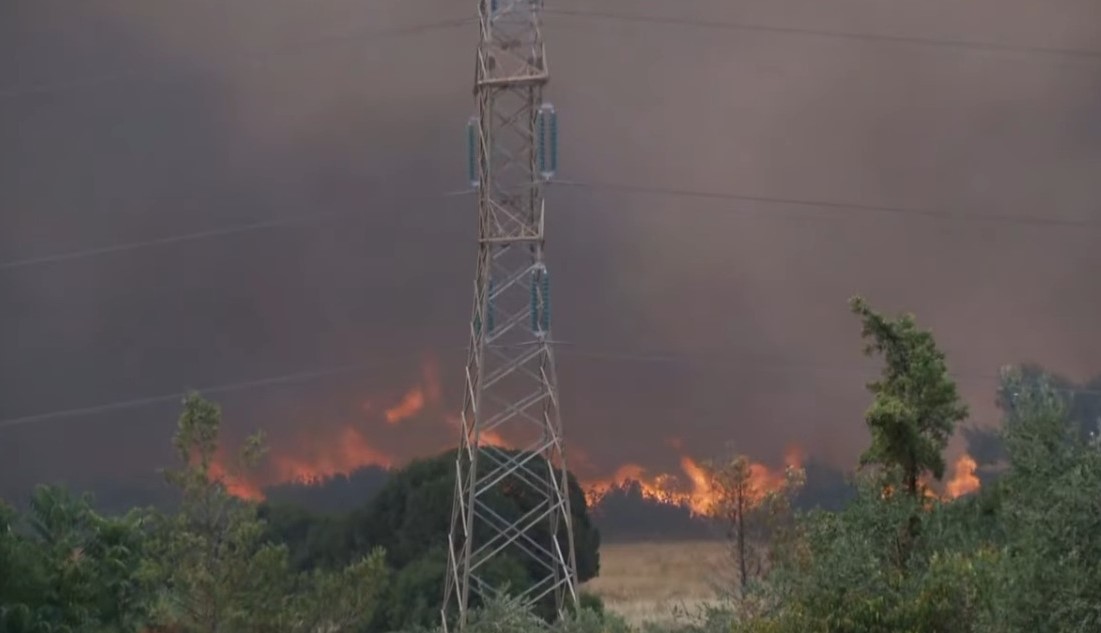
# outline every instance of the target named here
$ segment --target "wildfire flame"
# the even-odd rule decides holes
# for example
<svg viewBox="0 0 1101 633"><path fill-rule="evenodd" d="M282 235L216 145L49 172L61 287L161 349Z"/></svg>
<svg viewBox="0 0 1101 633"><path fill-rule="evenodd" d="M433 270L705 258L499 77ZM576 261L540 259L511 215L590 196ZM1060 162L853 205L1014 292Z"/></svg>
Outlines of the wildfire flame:
<svg viewBox="0 0 1101 633"><path fill-rule="evenodd" d="M976 473L977 469L977 462L970 455L965 453L958 458L954 464L953 475L946 485L944 495L952 500L977 491L981 486L981 482Z"/></svg>
<svg viewBox="0 0 1101 633"><path fill-rule="evenodd" d="M590 507L597 507L609 493L623 489L633 484L638 486L644 498L655 502L687 508L695 516L704 516L710 513L717 499L717 494L712 488L710 478L705 468L689 456L683 454L679 460L684 480L675 475L665 474L649 476L644 468L635 464L628 464L619 468L613 476L607 479L592 481L585 485L586 499ZM785 470L772 469L763 464L752 462L750 466L750 489L759 497L781 488L787 480ZM790 447L785 456L785 467L800 468L803 460L803 451L798 447ZM670 445L680 447L680 441L671 441Z"/></svg>
<svg viewBox="0 0 1101 633"><path fill-rule="evenodd" d="M273 452L264 469L251 477L242 477L226 466L225 454L219 450L210 469L210 477L221 482L229 493L244 499L256 501L264 499L263 487L290 482L313 484L335 475L348 474L367 466L390 468L405 461L378 448L359 424L350 424L329 433L312 432L294 444ZM652 473L636 463L622 465L609 478L585 480L582 485L589 507L598 507L609 494L636 485L645 500L682 507L699 517L712 512L719 495L712 488L711 477L705 467L686 454L681 439L668 437L666 444L679 455L680 473ZM457 431L461 425L460 419L440 409L442 394L436 362L429 360L422 367L420 380L391 401L391 406L377 408L366 402L361 407L362 415L377 420L380 433L426 413L434 415ZM954 462L951 475L942 495L929 494L935 498L950 500L972 493L980 488L976 461L965 453ZM782 488L787 483L787 470L750 461L750 497L757 499ZM515 444L495 430L481 430L480 442L484 445L513 449ZM792 445L784 455L785 468L801 469L805 451ZM592 463L584 459L580 462L583 470L592 469Z"/></svg>
<svg viewBox="0 0 1101 633"><path fill-rule="evenodd" d="M491 446L502 449L509 449L514 448L513 444L509 442L498 432L492 429L486 430L480 430L479 443L483 446ZM458 433L462 426L462 421L460 417L453 415L445 415L447 423Z"/></svg>
<svg viewBox="0 0 1101 633"><path fill-rule="evenodd" d="M385 410L384 415L387 423L393 425L413 417L422 412L428 402L432 404L438 403L441 397L441 388L438 376L438 369L436 363L430 359L422 369L424 383L416 385L408 390L397 404Z"/></svg>
<svg viewBox="0 0 1101 633"><path fill-rule="evenodd" d="M254 501L262 500L264 496L259 487L253 483L229 473L225 465L226 460L223 452L219 450L215 455L215 459L210 465L208 476L213 480L220 481L228 493L239 498Z"/></svg>
<svg viewBox="0 0 1101 633"><path fill-rule="evenodd" d="M645 475L645 469L635 464L627 464L619 468L610 478L591 481L584 485L586 501L589 507L594 507L599 504L608 493L631 482L639 483L643 496L647 498L653 498L654 486L647 479Z"/></svg>
<svg viewBox="0 0 1101 633"><path fill-rule="evenodd" d="M943 485L943 492L937 493L932 476L927 473L918 480L926 506L931 507L933 502L948 502L978 491L981 487L981 481L977 474L977 461L965 452L953 462L951 478ZM881 494L885 497L895 492L892 486L886 486Z"/></svg>
<svg viewBox="0 0 1101 633"><path fill-rule="evenodd" d="M370 465L388 467L392 465L391 457L372 447L360 431L354 428L346 427L334 438L316 447L306 455L278 455L273 458L275 474L274 482L279 483L286 482L315 483L333 475L350 473L359 468Z"/></svg>
<svg viewBox="0 0 1101 633"><path fill-rule="evenodd" d="M419 387L415 387L406 393L398 404L386 410L384 414L387 423L393 425L416 415L424 408L425 402L425 396L423 391Z"/></svg>
<svg viewBox="0 0 1101 633"><path fill-rule="evenodd" d="M301 437L292 445L273 452L266 464L256 473L246 478L230 473L224 452L219 450L210 468L209 476L222 482L228 492L241 498L256 501L264 499L263 487L292 482L309 484L318 482L335 475L348 474L366 466L392 467L396 461L395 457L377 448L358 425L348 424L337 430L319 435L314 431L308 436ZM440 404L442 394L436 362L430 358L422 368L421 380L402 394L396 403L382 411L382 422L387 426L394 426L421 414L427 407ZM364 402L360 409L365 416L378 415L370 403Z"/></svg>

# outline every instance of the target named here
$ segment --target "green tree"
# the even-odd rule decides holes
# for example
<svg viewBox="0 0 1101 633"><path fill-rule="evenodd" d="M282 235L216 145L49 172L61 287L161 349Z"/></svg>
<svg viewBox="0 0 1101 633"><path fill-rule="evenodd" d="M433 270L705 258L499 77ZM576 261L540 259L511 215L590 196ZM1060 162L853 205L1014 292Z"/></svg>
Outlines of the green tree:
<svg viewBox="0 0 1101 633"><path fill-rule="evenodd" d="M145 537L141 525L141 513L134 512L119 518L103 517L92 510L89 497L76 498L60 487L40 486L33 495L28 512L21 519L10 508L0 507L0 602L0 631L98 632L133 631L143 622L148 602L137 580Z"/></svg>
<svg viewBox="0 0 1101 633"><path fill-rule="evenodd" d="M192 393L185 398L173 443L180 465L165 471L165 477L181 494L178 513L159 517L156 565L149 574L162 584L157 614L161 623L177 625L184 631L216 633L241 630L257 620L271 624L270 599L288 592L287 576L281 568L281 549L260 543L262 524L256 519L255 508L227 493L223 481L213 476L221 419L220 407ZM254 465L262 454L261 436L250 437L239 457L245 465Z"/></svg>
<svg viewBox="0 0 1101 633"><path fill-rule="evenodd" d="M1002 559L997 540L997 503L982 495L954 504L931 502L924 494L922 480L929 475L941 479L945 468L943 451L958 422L968 413L947 373L944 356L929 332L919 329L909 314L889 320L871 309L859 296L851 301L852 311L861 318L866 355L882 355L885 365L880 378L867 386L875 398L865 417L872 442L860 461L856 477L856 498L837 512L817 511L801 516L794 526L793 536L776 555L762 614L737 624L735 631L782 633L817 631L824 633L876 633L895 630L911 633L978 633L991 604L991 579Z"/></svg>
<svg viewBox="0 0 1101 633"><path fill-rule="evenodd" d="M1005 487L1001 519L1005 527L1007 541L998 576L997 598L993 630L1017 632L1044 631L1101 631L1101 548L1101 446L1096 441L1082 442L1080 423L1075 419L1069 394L1058 389L1056 380L1044 375L1028 375L1018 369L1004 369L1000 400L1006 412L1005 442L1010 468L1001 482Z"/></svg>
<svg viewBox="0 0 1101 633"><path fill-rule="evenodd" d="M777 568L770 576L770 599L763 615L748 619L736 632L801 633L808 630L826 633L878 633L897 630L909 633L979 633L990 608L992 579L1001 557L998 548L977 538L967 517L979 506L971 498L960 504L926 504L908 495L883 495L881 480L866 473L858 477L858 497L838 512L815 511L800 520L800 546L777 561ZM899 528L916 515L924 522L921 541L911 544ZM898 563L903 559L910 561L905 567Z"/></svg>
<svg viewBox="0 0 1101 633"><path fill-rule="evenodd" d="M916 498L922 495L921 477L927 472L940 481L945 471L944 450L958 423L967 417L967 407L960 401L955 384L948 375L944 353L938 348L930 331L918 329L912 315L905 314L891 320L871 309L864 299L854 296L850 304L852 310L861 320L866 355L882 355L885 365L880 379L866 385L875 398L866 415L866 422L871 432L871 445L861 458L861 465L877 465L901 483L910 496Z"/></svg>
<svg viewBox="0 0 1101 633"><path fill-rule="evenodd" d="M156 555L146 575L154 586L159 586L158 621L186 632L218 633L356 631L372 618L386 583L383 552L374 551L338 571L318 570L299 575L291 569L286 545L269 543L255 505L231 496L213 470L221 419L220 408L193 393L186 398L174 442L181 466L166 471L166 478L182 493L178 513L160 517ZM254 466L264 452L261 435L250 436L237 459L240 469Z"/></svg>
<svg viewBox="0 0 1101 633"><path fill-rule="evenodd" d="M376 550L369 556L362 558L343 568L334 572L316 569L297 577L295 590L286 601L282 620L275 630L288 633L316 633L320 631L357 633L364 630L382 604L387 578L384 556L380 550Z"/></svg>
<svg viewBox="0 0 1101 633"><path fill-rule="evenodd" d="M315 513L293 503L285 502L265 503L258 506L258 516L265 522L265 539L273 543L286 545L289 550L291 567L297 571L310 571L316 569L336 569L348 564L355 559L358 551L350 529L349 513ZM368 551L372 545L365 543L363 551Z"/></svg>
<svg viewBox="0 0 1101 633"><path fill-rule="evenodd" d="M349 524L353 541L359 551L368 544L381 546L386 550L388 563L395 572L395 579L386 601L388 606L375 626L391 630L416 624L433 624L437 621L446 563L446 550L451 514L456 452L452 450L432 458L414 461L394 474L377 496L365 508L352 515ZM579 581L583 582L595 576L599 568L599 533L589 518L583 490L571 474L569 484ZM534 574L543 570L528 568L537 564L520 555L505 555L494 560L482 577L498 586L528 587ZM520 517L535 507L537 500L526 493L528 487L505 480L484 499L501 517ZM548 528L536 528L533 538L549 543L550 536Z"/></svg>
<svg viewBox="0 0 1101 633"><path fill-rule="evenodd" d="M724 462L708 464L706 468L712 500L707 513L721 525L729 545L729 550L737 578L737 593L743 603L748 597L751 584L765 576L767 561L772 551L773 541L783 537L789 527L792 516L792 498L802 486L803 476L801 469L787 469L783 483L773 487L754 474L753 465L747 456L737 454Z"/></svg>
<svg viewBox="0 0 1101 633"><path fill-rule="evenodd" d="M27 601L33 596L33 588L36 583L31 576L32 569L26 558L25 551L15 531L18 515L12 507L0 499L0 570L4 571L0 575L0 630L8 630L13 628L10 619L25 617L28 609Z"/></svg>

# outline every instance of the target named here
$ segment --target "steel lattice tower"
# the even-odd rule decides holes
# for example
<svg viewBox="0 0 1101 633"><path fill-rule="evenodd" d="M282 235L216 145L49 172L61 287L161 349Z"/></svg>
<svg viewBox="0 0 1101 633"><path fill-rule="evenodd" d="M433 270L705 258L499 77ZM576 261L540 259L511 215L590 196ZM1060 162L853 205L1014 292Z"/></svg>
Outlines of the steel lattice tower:
<svg viewBox="0 0 1101 633"><path fill-rule="evenodd" d="M577 603L576 566L554 356L550 339L550 277L544 261L544 185L557 168L557 123L555 109L541 100L548 77L540 14L542 0L478 0L480 39L476 55L475 88L477 115L468 123L468 168L478 198L479 238L460 442L456 466L457 475L442 612L444 631L464 631L469 607L494 595L500 588L491 584L492 562L506 553L519 556L536 582L518 596L527 605L553 606L557 614ZM501 516L488 501L502 492L526 498L524 516Z"/></svg>

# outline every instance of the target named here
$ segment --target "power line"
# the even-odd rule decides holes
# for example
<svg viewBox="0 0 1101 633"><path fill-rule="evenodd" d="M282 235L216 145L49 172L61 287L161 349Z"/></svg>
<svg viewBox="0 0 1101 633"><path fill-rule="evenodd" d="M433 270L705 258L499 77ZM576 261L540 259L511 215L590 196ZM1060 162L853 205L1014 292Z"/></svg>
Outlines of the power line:
<svg viewBox="0 0 1101 633"><path fill-rule="evenodd" d="M855 203L816 199L744 194L733 192L721 192L594 181L554 180L549 183L557 187L614 191L648 195L800 206L823 211L838 211L851 210L903 216L913 216L948 221L962 221L1046 227L1076 228L1094 230L1101 229L1101 223L1097 221L1022 215L982 215L959 213L943 210ZM267 221L219 227L208 230L176 234L158 238L148 239L0 262L0 272L105 255L254 232L330 219L339 215L334 213L291 216ZM475 190L458 190L437 195L442 199L470 195ZM727 212L736 213L741 209L731 208Z"/></svg>
<svg viewBox="0 0 1101 633"><path fill-rule="evenodd" d="M879 374L857 366L832 363L816 363L805 361L785 362L769 365L766 358L726 353L719 354L666 352L634 352L623 350L602 350L586 349L567 346L560 348L559 354L601 360L645 363L694 365L713 363L753 363L745 369L752 371L757 368L773 370L795 370L806 369L812 372L847 373L872 378ZM999 375L980 372L949 371L950 378L958 384L969 382L999 383L1001 379ZM1053 391L1071 395L1094 395L1101 396L1101 389L1072 387L1052 387Z"/></svg>
<svg viewBox="0 0 1101 633"><path fill-rule="evenodd" d="M15 270L36 266L70 261L110 254L114 254L175 244L237 235L296 225L303 225L340 216L343 213L330 212L295 215L269 220L217 227L207 230L174 234L157 238L125 242L97 247L91 247L58 253L24 258L0 262L0 272ZM430 199L456 197L470 193L465 191L445 192L436 196L424 196Z"/></svg>
<svg viewBox="0 0 1101 633"><path fill-rule="evenodd" d="M588 349L572 346L568 343L561 343L560 353L564 355L599 360L663 364L675 364L696 365L737 363L749 371L760 369L769 370L808 370L812 373L827 371L833 373L843 372L866 377L872 376L867 367L860 367L836 363L825 363L806 361L793 361L771 362L778 359L758 355L723 352L719 353L609 350ZM979 372L958 372L949 372L956 379L995 381L1001 379L998 375Z"/></svg>
<svg viewBox="0 0 1101 633"><path fill-rule="evenodd" d="M962 40L881 34L871 34L832 30L723 21L695 18L617 13L602 11L567 9L544 9L545 14L618 21L657 24L709 29L765 32L884 43L905 44L993 52L1007 52L1025 54L1092 59L1101 59L1101 51L1096 50L1003 44Z"/></svg>
<svg viewBox="0 0 1101 633"><path fill-rule="evenodd" d="M827 211L853 210L904 216L914 216L947 221L966 221L1021 225L1088 229L1092 230L1101 229L1101 222L1036 216L1008 215L981 215L957 213L941 210L843 202L817 199L756 195L592 181L556 180L550 182L553 186L583 189L616 191L649 195L800 206ZM203 231L176 234L163 237L122 243L0 262L0 272L99 256L260 231L329 219L340 214L330 213L283 217L273 220L220 227ZM474 190L459 190L438 195L444 199L472 194ZM736 214L741 209L731 208L726 210Z"/></svg>
<svg viewBox="0 0 1101 633"><path fill-rule="evenodd" d="M409 26L361 31L313 39L252 54L243 55L236 62L210 68L179 71L168 73L146 70L121 70L70 80L0 88L0 100L11 99L18 97L54 93L94 87L106 84L139 81L151 81L181 79L190 76L216 74L242 68L264 64L277 56L302 54L318 48L353 41L375 41L474 24L473 18L460 18Z"/></svg>
<svg viewBox="0 0 1101 633"><path fill-rule="evenodd" d="M543 9L544 14L583 18L643 23L668 24L688 27L727 30L767 32L875 42L912 44L970 50L1012 52L1026 54L1101 59L1101 51L1082 49L1014 45L958 40L849 32L809 28L720 21L698 18L684 18L572 9ZM276 56L302 54L321 47L359 40L379 40L468 25L476 21L471 18L457 18L416 25L356 32L318 38L245 56L236 63L206 69L168 73L146 70L120 70L76 79L0 88L0 100L40 94L48 94L121 82L160 80L223 72L236 68L264 63Z"/></svg>
<svg viewBox="0 0 1101 633"><path fill-rule="evenodd" d="M304 221L304 217L285 218L217 228L211 230L180 234L140 241L122 243L101 247L96 247L36 257L0 262L0 271L5 271L102 255L118 253L146 248L214 238L258 231L290 225Z"/></svg>
<svg viewBox="0 0 1101 633"><path fill-rule="evenodd" d="M822 209L849 210L921 216L939 219L960 220L1042 226L1057 226L1094 229L1101 225L1087 220L1047 218L1037 216L975 215L914 208L779 197L593 182L556 181L558 185L615 190L645 194L796 205ZM269 229L299 223L309 218L302 216L216 228L210 230L72 251L64 253L24 258L0 263L0 272L108 254ZM1005 46L889 36L867 35L794 28L718 22L681 18L629 15L577 10L545 10L546 13L595 18L666 22L689 25L799 33L851 38L910 42L917 43L1005 49ZM474 22L469 17L419 25L322 38L275 50L254 58L254 62L263 61L275 55L304 51L315 46L365 38L385 38L465 25ZM75 81L0 90L0 98L44 92L119 80L161 77L157 73L119 72ZM1026 48L1032 52L1075 52L1068 49L1046 49ZM1077 51L1100 57L1101 52Z"/></svg>
<svg viewBox="0 0 1101 633"><path fill-rule="evenodd" d="M598 190L602 189L649 195L731 201L792 205L827 211L852 210L906 216L917 216L940 220L984 222L988 223L1097 229L1101 229L1101 223L1097 221L1022 215L956 213L944 210L882 205L875 205L816 199L743 194L731 192L721 192L592 181L555 180L554 185Z"/></svg>
<svg viewBox="0 0 1101 633"><path fill-rule="evenodd" d="M573 343L556 341L554 345L559 354L586 359L636 363L696 365L714 363L725 364L736 363L745 367L746 371L761 369L776 371L806 370L810 373L833 373L844 372L865 377L873 377L873 373L864 368L836 363L817 363L805 361L782 362L769 365L765 357L728 353L712 353L620 350L581 347ZM216 384L194 389L205 395L230 393L307 382L379 368L393 362L420 358L422 354L397 354L365 363L328 366L244 381ZM179 401L187 392L182 391L67 409L50 411L0 420L0 429L60 419L80 417ZM959 384L982 382L986 384L997 383L999 376L980 372L949 372L953 379ZM1101 396L1101 389L1068 387L1053 389L1064 394ZM443 353L468 351L466 347L450 346L442 349Z"/></svg>
<svg viewBox="0 0 1101 633"><path fill-rule="evenodd" d="M414 359L422 354L403 354L380 359L376 357L372 362L331 366L243 381L210 385L193 389L205 395L230 393L268 387L306 382L379 368L396 361ZM132 409L178 401L186 395L187 391L135 398L88 406L52 411L0 420L0 429L59 419L78 417L122 410ZM460 351L466 348L454 348ZM449 347L444 351L452 351Z"/></svg>

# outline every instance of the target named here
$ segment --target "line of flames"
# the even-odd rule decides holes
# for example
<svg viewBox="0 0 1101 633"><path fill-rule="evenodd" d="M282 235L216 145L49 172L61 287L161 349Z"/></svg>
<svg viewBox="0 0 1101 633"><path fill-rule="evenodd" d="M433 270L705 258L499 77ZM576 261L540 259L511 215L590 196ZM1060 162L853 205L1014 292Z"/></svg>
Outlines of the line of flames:
<svg viewBox="0 0 1101 633"><path fill-rule="evenodd" d="M648 475L646 469L636 464L628 464L618 469L611 478L590 482L586 487L586 498L590 507L598 507L612 493L637 486L643 498L658 503L683 507L696 516L703 516L710 512L716 498L708 473L700 464L685 455L680 460L684 478L669 474ZM926 485L926 495L931 498L948 501L977 492L982 485L977 473L977 462L968 454L964 453L955 460L950 477L939 494ZM802 454L797 447L792 447L785 458L785 469L772 469L765 465L754 462L750 464L750 483L748 487L757 497L779 490L786 482L786 468L802 468Z"/></svg>
<svg viewBox="0 0 1101 633"><path fill-rule="evenodd" d="M614 475L606 479L590 482L585 486L587 503L591 507L598 507L609 494L636 485L639 489L643 498L658 503L687 508L694 515L701 516L709 513L717 498L709 473L705 467L690 457L682 455L679 460L683 477L666 473L649 475L645 469L636 464L629 464L618 469ZM751 462L749 469L749 489L761 495L778 490L787 482L786 468L802 469L803 453L799 447L789 447L785 459L785 468L774 469L758 462Z"/></svg>
<svg viewBox="0 0 1101 633"><path fill-rule="evenodd" d="M371 466L391 468L403 461L378 449L358 426L346 425L296 442L293 448L274 451L260 475L247 478L235 475L227 466L226 454L219 450L210 472L211 477L219 479L230 493L242 498L258 501L264 499L263 487L285 483L317 484L333 476L350 474L358 469ZM679 440L670 440L671 447L680 454L680 474L651 473L639 464L622 465L610 477L589 479L582 484L590 507L598 507L608 494L636 484L645 499L658 503L683 507L698 515L706 514L716 498L706 468L685 454ZM436 363L431 359L423 365L421 380L398 396L394 404L379 411L383 430L424 414L429 406L452 427L459 428L459 419L441 410L442 395ZM763 494L776 490L786 482L786 468L802 468L804 455L800 448L793 446L785 453L784 468L773 468L752 461L750 468L751 489ZM940 497L951 499L974 492L980 487L975 460L965 453L954 462L952 475ZM498 434L490 432L482 434L481 441L486 444L507 448L511 444ZM364 414L376 414L375 408L369 403L363 403Z"/></svg>
<svg viewBox="0 0 1101 633"><path fill-rule="evenodd" d="M593 480L582 483L589 508L598 508L608 495L636 485L644 499L657 503L686 508L695 516L708 515L716 497L706 469L690 457L682 456L680 464L684 477L666 473L648 475L646 469L636 464L628 464L621 467L610 478ZM392 467L394 461L369 447L361 434L348 429L338 451L310 464L292 456L276 457L277 483L294 482L309 484L322 482L326 476L349 474L359 468L370 466ZM945 484L943 493L939 494L927 487L925 495L942 500L951 500L976 492L982 485L976 473L976 461L965 453L954 464L953 476ZM241 498L256 501L265 499L260 484L229 474L221 460L212 463L211 476L221 480L229 493ZM750 488L763 495L779 489L786 481L784 469L772 469L760 463L751 463ZM491 438L492 443L506 447L498 438ZM789 467L799 468L798 464L788 463Z"/></svg>

